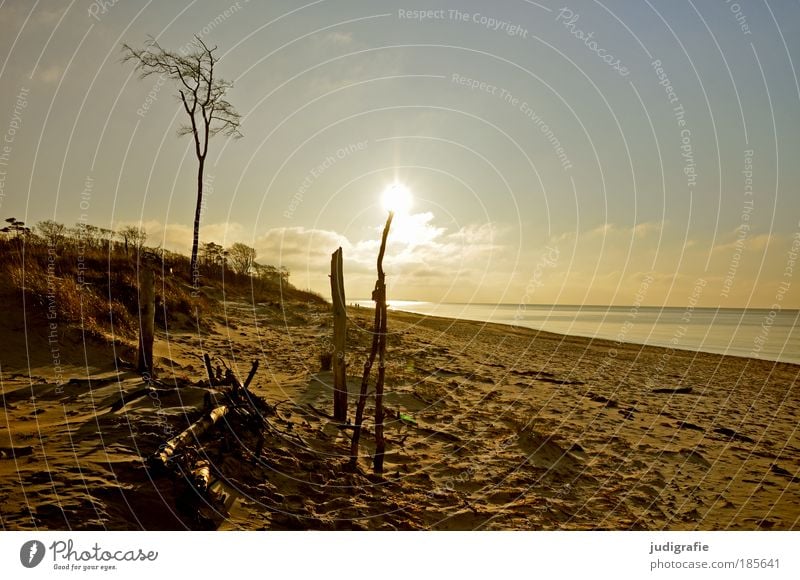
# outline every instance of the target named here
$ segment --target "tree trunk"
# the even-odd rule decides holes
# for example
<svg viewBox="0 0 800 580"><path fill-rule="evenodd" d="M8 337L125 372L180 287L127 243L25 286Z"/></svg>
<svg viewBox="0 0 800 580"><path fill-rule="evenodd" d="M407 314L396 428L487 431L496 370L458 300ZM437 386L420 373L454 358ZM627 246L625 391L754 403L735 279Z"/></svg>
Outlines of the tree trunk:
<svg viewBox="0 0 800 580"><path fill-rule="evenodd" d="M333 412L334 418L342 423L346 423L348 396L346 378L346 366L345 362L347 314L345 304L345 296L343 280L343 264L342 247L332 254L331 267L331 283L333 314L333 331L334 335L333 342L334 351L332 360L333 368L334 393L333 398L334 408Z"/></svg>
<svg viewBox="0 0 800 580"><path fill-rule="evenodd" d="M155 284L153 270L148 266L140 265L139 274L139 319L140 323L139 334L138 362L137 369L139 373L153 378L155 374L153 360L154 327L155 319Z"/></svg>
<svg viewBox="0 0 800 580"><path fill-rule="evenodd" d="M193 230L193 240L191 257L190 262L190 273L193 290L199 290L200 280L198 262L199 230L202 212L203 189L204 171L204 165L205 157L198 157L198 174L196 207Z"/></svg>

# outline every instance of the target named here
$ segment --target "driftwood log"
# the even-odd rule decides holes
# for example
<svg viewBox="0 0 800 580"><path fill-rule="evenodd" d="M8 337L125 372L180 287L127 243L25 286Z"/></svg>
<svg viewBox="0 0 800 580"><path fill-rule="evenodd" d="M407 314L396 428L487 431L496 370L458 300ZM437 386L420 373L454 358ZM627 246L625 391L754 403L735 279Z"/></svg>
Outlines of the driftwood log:
<svg viewBox="0 0 800 580"><path fill-rule="evenodd" d="M175 437L166 442L163 447L156 453L155 458L162 465L165 467L174 454L189 443L196 441L209 429L228 413L229 409L228 405L222 405L213 409L191 425L185 430Z"/></svg>

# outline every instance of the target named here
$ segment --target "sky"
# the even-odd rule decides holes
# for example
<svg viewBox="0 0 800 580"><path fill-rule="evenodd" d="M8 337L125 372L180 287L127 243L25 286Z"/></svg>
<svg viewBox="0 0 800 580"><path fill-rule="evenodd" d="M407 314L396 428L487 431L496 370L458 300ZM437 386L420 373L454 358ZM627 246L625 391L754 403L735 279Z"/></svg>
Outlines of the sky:
<svg viewBox="0 0 800 580"><path fill-rule="evenodd" d="M148 232L148 244L188 253L195 202L196 161L191 138L176 135L185 117L170 79L140 78L131 64L122 62L122 42L141 47L151 35L164 47L179 50L197 35L218 49L218 74L234 83L227 97L242 115L241 140L218 136L209 145L201 241L254 246L259 262L289 267L293 284L329 295L330 253L343 247L347 299L368 298L375 281L375 261L386 212L381 193L397 182L414 197L410 210L396 216L385 261L389 298L449 302L799 308L800 266L794 263L800 246L800 84L800 3L773 1L501 1L394 2L370 0L191 2L13 0L0 3L0 214L32 224L49 218L70 225L81 220L109 229L139 223Z"/></svg>

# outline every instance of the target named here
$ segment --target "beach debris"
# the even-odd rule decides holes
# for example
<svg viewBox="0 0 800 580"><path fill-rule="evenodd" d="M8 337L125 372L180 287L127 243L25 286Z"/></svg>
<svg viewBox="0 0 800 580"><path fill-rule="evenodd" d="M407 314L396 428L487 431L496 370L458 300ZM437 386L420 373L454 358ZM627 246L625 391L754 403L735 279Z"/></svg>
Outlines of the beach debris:
<svg viewBox="0 0 800 580"><path fill-rule="evenodd" d="M251 369L242 387L246 391L247 391L257 371L259 366L259 360L254 360L252 364Z"/></svg>
<svg viewBox="0 0 800 580"><path fill-rule="evenodd" d="M351 469L356 469L358 460L358 447L371 370L377 355L379 363L378 367L375 391L375 433L376 449L373 464L373 471L377 474L382 473L385 449L385 441L383 433L383 421L384 417L383 402L383 391L385 376L385 359L387 324L387 313L385 275L383 268L383 261L389 231L394 214L390 211L383 231L381 244L377 260L377 267L378 277L371 297L376 302L374 325L374 331L370 353L365 363L351 442L350 459L349 465Z"/></svg>
<svg viewBox="0 0 800 580"><path fill-rule="evenodd" d="M209 381L209 386L215 387L219 385L219 380L218 375L214 372L209 354L205 352L202 357Z"/></svg>
<svg viewBox="0 0 800 580"><path fill-rule="evenodd" d="M331 283L333 318L333 348L332 359L334 392L333 401L333 416L342 423L346 422L348 395L347 389L345 356L346 350L347 317L343 275L343 252L341 246L332 254L331 263Z"/></svg>
<svg viewBox="0 0 800 580"><path fill-rule="evenodd" d="M201 528L217 527L219 518L225 514L231 497L218 491L224 487L215 473L206 441L212 442L212 448L217 447L219 453L250 454L257 460L262 452L267 432L300 442L305 448L309 446L299 435L282 430L271 423L267 417L276 413L275 409L262 398L253 394L249 389L260 364L255 359L243 384L232 369L225 361L220 359L222 367L216 372L209 372L209 378L214 384L204 396L205 412L187 428L161 445L149 459L150 467L170 473L180 483L189 485L179 501L182 511L191 513L194 526ZM209 437L209 432L222 425L220 437ZM250 445L255 447L255 452L248 449L244 442L246 433L250 433ZM207 369L211 369L211 357L206 353L203 357Z"/></svg>
<svg viewBox="0 0 800 580"><path fill-rule="evenodd" d="M692 387L680 387L676 388L660 388L652 389L651 392L655 394L690 394L694 391Z"/></svg>
<svg viewBox="0 0 800 580"><path fill-rule="evenodd" d="M229 412L229 405L221 405L214 408L175 437L166 442L154 457L161 465L166 466L175 453L190 443L199 441L199 439L209 428L213 426Z"/></svg>

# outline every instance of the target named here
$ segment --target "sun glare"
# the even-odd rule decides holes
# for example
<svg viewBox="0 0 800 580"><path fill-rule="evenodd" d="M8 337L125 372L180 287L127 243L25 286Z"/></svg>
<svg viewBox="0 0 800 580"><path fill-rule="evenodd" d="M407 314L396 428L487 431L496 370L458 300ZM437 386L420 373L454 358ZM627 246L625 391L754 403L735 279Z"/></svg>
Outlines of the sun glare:
<svg viewBox="0 0 800 580"><path fill-rule="evenodd" d="M385 189L382 195L382 203L385 210L393 212L397 216L405 216L409 214L413 201L412 195L409 189L401 183L393 183Z"/></svg>

